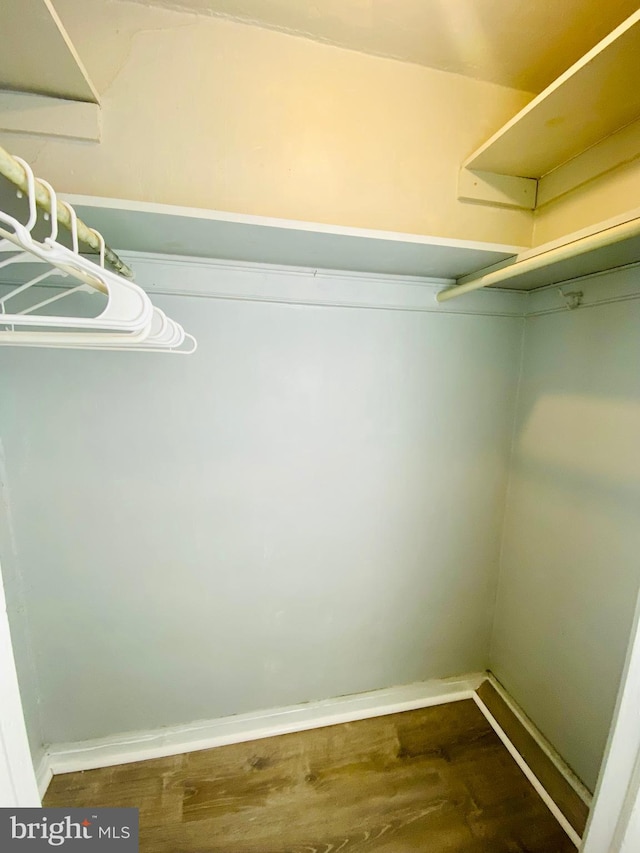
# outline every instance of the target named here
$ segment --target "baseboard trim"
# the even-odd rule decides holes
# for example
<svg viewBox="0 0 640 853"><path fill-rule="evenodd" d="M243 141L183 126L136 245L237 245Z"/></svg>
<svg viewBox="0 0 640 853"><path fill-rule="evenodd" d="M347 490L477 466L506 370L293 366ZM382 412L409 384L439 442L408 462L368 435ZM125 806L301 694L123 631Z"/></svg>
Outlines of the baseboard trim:
<svg viewBox="0 0 640 853"><path fill-rule="evenodd" d="M486 673L474 673L454 678L434 680L293 706L152 730L136 732L76 743L63 743L50 746L46 755L51 773L58 774L98 768L191 752L219 746L259 739L391 714L473 698L476 690L486 678Z"/></svg>
<svg viewBox="0 0 640 853"><path fill-rule="evenodd" d="M56 744L49 747L35 770L41 797L45 794L53 775L93 769L169 756L355 721L469 699L473 700L574 844L579 848L581 839L574 820L569 821L561 806L540 779L533 761L527 762L517 746L522 732L526 732L584 805L590 805L590 795L531 722L516 705L492 674L484 672L445 679L434 680L331 699L152 730L133 732L81 742ZM495 711L502 720L505 707L510 715L506 731L483 700L488 685L494 690L503 704L502 710ZM521 729L515 736L513 726Z"/></svg>
<svg viewBox="0 0 640 853"><path fill-rule="evenodd" d="M474 694L474 700L504 745L541 798L577 848L581 845L581 838L575 831L555 802L533 772L482 700L478 695Z"/></svg>
<svg viewBox="0 0 640 853"><path fill-rule="evenodd" d="M37 786L41 800L43 799L46 793L53 776L53 773L48 752L45 752L41 758L38 764L35 768L35 773Z"/></svg>
<svg viewBox="0 0 640 853"><path fill-rule="evenodd" d="M580 848L588 817L591 798L588 791L531 721L492 674L488 671L487 676L474 695L474 701L532 785L575 845Z"/></svg>
<svg viewBox="0 0 640 853"><path fill-rule="evenodd" d="M591 807L593 800L593 796L549 742L524 712L516 703L507 691L492 673L488 671L486 679L497 692L524 729L533 737L537 744L564 779L587 807Z"/></svg>

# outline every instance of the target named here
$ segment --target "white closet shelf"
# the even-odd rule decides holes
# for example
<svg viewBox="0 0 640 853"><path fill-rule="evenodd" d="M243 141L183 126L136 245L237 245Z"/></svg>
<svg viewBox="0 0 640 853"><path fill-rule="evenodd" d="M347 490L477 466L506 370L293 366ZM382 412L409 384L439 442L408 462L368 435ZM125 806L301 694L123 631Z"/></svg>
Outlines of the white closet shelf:
<svg viewBox="0 0 640 853"><path fill-rule="evenodd" d="M545 267L532 272L524 273L501 286L508 289L531 290L583 276L595 274L623 266L640 262L640 234L628 235L618 242L592 249L585 253L557 261ZM567 235L561 239L525 251L509 262L514 264L532 258L543 256L562 246L570 246L584 239L608 232L620 225L640 222L640 208L628 213L597 224L589 228Z"/></svg>
<svg viewBox="0 0 640 853"><path fill-rule="evenodd" d="M640 10L638 10L556 80L499 130L464 162L463 168L519 177L538 179L636 119L640 116Z"/></svg>
<svg viewBox="0 0 640 853"><path fill-rule="evenodd" d="M528 291L633 264L640 264L640 208L565 236L559 239L522 252L518 255L494 266L458 279L457 284L438 293L437 300L441 302L456 298L485 287L497 287L502 289Z"/></svg>
<svg viewBox="0 0 640 853"><path fill-rule="evenodd" d="M494 270L514 268L514 276L487 285L509 290L528 290L640 261L640 235L630 233L610 245L593 248L584 239L624 224L640 221L640 208L532 249L523 247L327 225L139 202L67 194L64 199L73 204L79 215L95 224L119 250L256 263L394 275L413 275L456 280L459 286L478 280ZM554 261L553 250L580 242L585 250ZM518 264L537 257L545 257L545 266L532 270L525 267L520 273Z"/></svg>
<svg viewBox="0 0 640 853"><path fill-rule="evenodd" d="M11 48L0 51L0 89L4 89L35 93L52 97L97 104L99 100L98 94L53 5L51 0L1 0L0 5L0 31L4 44Z"/></svg>
<svg viewBox="0 0 640 853"><path fill-rule="evenodd" d="M523 252L523 247L337 226L158 204L74 195L61 196L73 205L80 217L87 219L121 251L136 251L282 265L400 275L415 275L442 278L458 278Z"/></svg>

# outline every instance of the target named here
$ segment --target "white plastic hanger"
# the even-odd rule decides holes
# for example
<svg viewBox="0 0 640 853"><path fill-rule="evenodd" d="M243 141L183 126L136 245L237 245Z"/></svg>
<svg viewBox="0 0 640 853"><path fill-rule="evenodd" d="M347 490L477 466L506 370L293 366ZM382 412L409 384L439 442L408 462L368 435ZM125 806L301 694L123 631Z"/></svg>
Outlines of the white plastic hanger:
<svg viewBox="0 0 640 853"><path fill-rule="evenodd" d="M187 336L182 326L169 318L159 309L153 306L151 321L147 336L136 344L136 348L142 348L146 350L162 351L166 349L175 350L186 354L194 351L197 345L194 338L189 334L188 338L193 344L188 350L179 350ZM122 343L113 342L104 335L92 348L99 349L122 348ZM72 221L72 244L77 252L77 244L76 215L71 205L65 205L70 213ZM100 244L100 266L104 269L104 256L105 244L101 234L93 230Z"/></svg>
<svg viewBox="0 0 640 853"><path fill-rule="evenodd" d="M55 191L46 181L41 181L50 195L50 234L41 242L34 239L32 233L37 221L34 174L28 164L16 157L27 175L29 215L25 225L0 209L0 250L18 253L0 261L0 270L16 262L35 261L47 264L47 270L15 288L0 298L0 345L68 348L145 350L159 352L167 351L187 354L195 351L197 344L192 336L186 334L181 326L152 305L146 293L137 285L105 268L105 243L99 232L93 231L100 244L99 264L80 254L76 214L72 206L62 201L68 211L71 224L71 249L58 242L58 201ZM96 317L52 316L39 313L44 307L82 291L90 293L100 292L107 296L106 305ZM28 295L28 290L54 274L69 277L74 284L13 314L7 313L7 303L18 294Z"/></svg>
<svg viewBox="0 0 640 853"><path fill-rule="evenodd" d="M49 330L86 330L87 336L98 331L98 340L103 330L117 333L123 342L143 341L149 333L153 308L145 292L132 282L120 277L82 257L77 250L78 244L75 211L72 216L72 241L74 252L58 243L57 198L55 191L46 181L41 181L50 195L51 215L51 234L41 243L34 240L31 234L35 221L33 213L35 205L35 181L30 167L22 161L28 178L30 216L26 226L0 210L0 235L33 258L50 265L48 272L13 290L2 299L3 308L10 298L40 282L50 274L61 273L80 283L26 308L15 314L4 312L0 319L0 325L13 324L11 332L0 331L0 343L18 343L16 335L20 334L20 342L33 344L39 341L32 336L47 333L47 346L56 339L50 337ZM80 290L99 291L107 295L107 305L95 319L69 316L57 317L31 313ZM92 338L86 337L85 342L90 343Z"/></svg>

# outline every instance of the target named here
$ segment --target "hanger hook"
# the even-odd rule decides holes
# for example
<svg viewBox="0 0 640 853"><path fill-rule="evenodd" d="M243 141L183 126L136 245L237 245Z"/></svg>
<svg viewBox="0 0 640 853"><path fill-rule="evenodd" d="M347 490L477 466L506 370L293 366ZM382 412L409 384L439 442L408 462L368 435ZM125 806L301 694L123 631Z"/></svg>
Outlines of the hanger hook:
<svg viewBox="0 0 640 853"><path fill-rule="evenodd" d="M32 170L29 164L20 157L16 156L14 158L22 167L25 173L27 181L29 212L29 217L28 221L24 227L31 233L37 221L37 210L35 196L35 178Z"/></svg>
<svg viewBox="0 0 640 853"><path fill-rule="evenodd" d="M52 186L48 182L43 179L40 179L40 183L45 187L49 195L51 211L50 210L51 224L51 230L50 237L46 239L56 242L58 231L57 206L57 196Z"/></svg>
<svg viewBox="0 0 640 853"><path fill-rule="evenodd" d="M98 240L100 244L100 265L103 269L105 265L105 242L103 237L101 233L91 228L87 229L94 234Z"/></svg>
<svg viewBox="0 0 640 853"><path fill-rule="evenodd" d="M72 205L64 201L60 200L60 203L66 208L69 213L71 221L72 247L75 254L79 254L77 219L77 215Z"/></svg>

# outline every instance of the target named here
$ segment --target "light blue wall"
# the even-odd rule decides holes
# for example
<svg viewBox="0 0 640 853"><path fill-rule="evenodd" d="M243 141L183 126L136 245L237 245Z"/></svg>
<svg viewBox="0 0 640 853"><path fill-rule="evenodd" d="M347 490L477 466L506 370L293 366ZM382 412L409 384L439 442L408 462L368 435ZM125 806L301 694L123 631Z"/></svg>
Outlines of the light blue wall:
<svg viewBox="0 0 640 853"><path fill-rule="evenodd" d="M506 514L502 564L491 657L491 669L588 787L595 786L614 706L640 580L640 301L636 300L530 318L526 324L523 370L520 386L514 450ZM582 289L597 288L597 298L606 298L611 288L640 275L636 268L579 284Z"/></svg>
<svg viewBox="0 0 640 853"><path fill-rule="evenodd" d="M8 349L0 352L2 408L0 416L17 546L37 662L45 740L58 743L295 703L481 669L487 665L522 328L518 318L321 307L158 296L156 302L197 336L200 346L195 357ZM351 285L366 294L366 282Z"/></svg>
<svg viewBox="0 0 640 853"><path fill-rule="evenodd" d="M35 767L37 767L44 754L44 737L42 731L39 702L40 696L34 655L27 611L23 577L20 571L13 527L12 512L5 468L3 447L0 440L0 581L3 585L10 628L14 659L19 678L19 685L30 749Z"/></svg>

